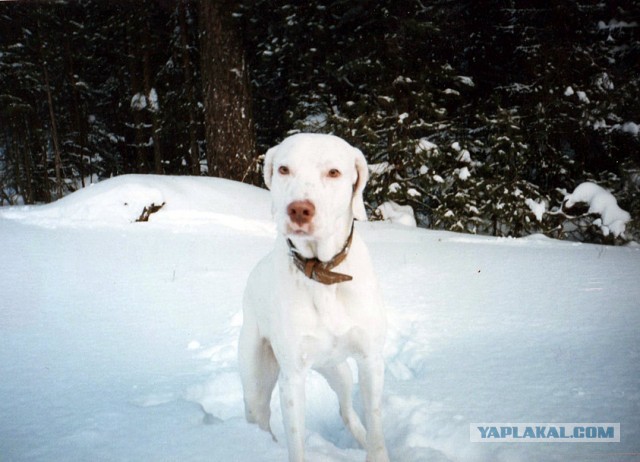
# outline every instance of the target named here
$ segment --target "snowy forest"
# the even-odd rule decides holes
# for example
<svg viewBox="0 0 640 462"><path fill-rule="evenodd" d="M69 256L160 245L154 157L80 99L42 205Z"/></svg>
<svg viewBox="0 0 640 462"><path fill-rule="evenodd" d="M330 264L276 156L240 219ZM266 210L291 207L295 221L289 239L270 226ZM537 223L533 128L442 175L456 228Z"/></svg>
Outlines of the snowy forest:
<svg viewBox="0 0 640 462"><path fill-rule="evenodd" d="M369 161L372 173L367 193L370 216L381 218L380 205L389 201L412 208L419 226L435 229L515 237L535 233L590 242L622 243L640 239L640 8L635 0L588 1L440 0L320 0L315 2L142 0L138 1L63 0L46 2L1 2L0 10L0 205L47 203L102 179L128 173L220 176L261 186L261 154L288 135L297 131L335 133L361 149ZM602 232L596 216L579 203L569 208L563 201L578 185L590 181L613 193L619 206L631 215L625 234L615 237Z"/></svg>

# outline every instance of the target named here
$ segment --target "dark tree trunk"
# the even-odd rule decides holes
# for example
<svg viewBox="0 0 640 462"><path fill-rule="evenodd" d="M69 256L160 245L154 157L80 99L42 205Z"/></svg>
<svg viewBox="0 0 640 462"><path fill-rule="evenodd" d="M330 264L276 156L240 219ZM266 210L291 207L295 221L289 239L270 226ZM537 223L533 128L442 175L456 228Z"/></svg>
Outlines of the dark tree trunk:
<svg viewBox="0 0 640 462"><path fill-rule="evenodd" d="M51 126L51 136L54 152L54 165L56 180L56 187L57 199L61 198L63 194L62 165L61 150L60 150L56 119L53 104L52 92L50 82L48 70L48 63L44 55L42 38L40 34L41 28L39 20L37 24L38 30L39 49L42 71L43 71L44 85L47 98L48 107Z"/></svg>
<svg viewBox="0 0 640 462"><path fill-rule="evenodd" d="M157 93L155 94L156 100L152 102L152 91L156 91L152 83L150 57L152 44L151 43L150 20L147 13L143 26L143 73L144 89L147 100L147 109L150 115L152 128L151 139L153 145L154 167L154 173L161 174L164 172L159 133L160 127L160 123L158 115L159 106L159 102L157 98Z"/></svg>
<svg viewBox="0 0 640 462"><path fill-rule="evenodd" d="M193 76L193 68L190 55L186 14L187 4L185 0L181 0L179 4L178 9L181 45L182 51L183 70L186 89L189 119L188 131L189 139L189 153L188 160L190 173L193 175L200 175L200 167L199 150L197 140L197 119L196 110L197 104L194 87Z"/></svg>
<svg viewBox="0 0 640 462"><path fill-rule="evenodd" d="M234 2L222 0L200 1L200 39L205 121L205 135L207 148L207 162L210 175L239 180L245 177L255 155L255 135L251 105L250 87L242 42L242 36L239 26L232 16Z"/></svg>
<svg viewBox="0 0 640 462"><path fill-rule="evenodd" d="M72 106L73 120L75 125L74 130L76 134L75 140L78 160L77 161L77 166L80 177L82 187L85 187L85 176L84 159L88 144L87 125L86 118L83 113L80 95L78 90L77 79L74 68L74 61L72 52L72 48L70 43L71 39L69 35L65 35L64 41L64 45L66 64L67 77L72 93Z"/></svg>
<svg viewBox="0 0 640 462"><path fill-rule="evenodd" d="M22 183L22 193L25 203L30 204L34 202L32 168L31 164L30 141L27 136L28 130L28 122L25 121L25 128L21 142L22 148L22 169L24 173L24 178L21 182L22 177L19 168L20 162L16 162L16 174L17 184ZM16 153L20 151L20 147L14 145L16 149ZM45 178L46 176L46 167L45 169Z"/></svg>
<svg viewBox="0 0 640 462"><path fill-rule="evenodd" d="M145 125L143 113L143 109L132 102L131 109L133 118L134 132L134 143L136 155L135 169L135 173L149 173L149 166L147 160L146 140L144 131ZM129 46L129 63L132 94L139 96L144 93L143 87L136 64L139 58L137 51L135 37L135 31L131 31Z"/></svg>
<svg viewBox="0 0 640 462"><path fill-rule="evenodd" d="M47 67L46 63L43 63L43 68L48 105L51 124L51 134L54 151L54 165L56 180L56 191L58 200L63 194L62 169L62 163L57 128L56 120L54 112L52 96Z"/></svg>

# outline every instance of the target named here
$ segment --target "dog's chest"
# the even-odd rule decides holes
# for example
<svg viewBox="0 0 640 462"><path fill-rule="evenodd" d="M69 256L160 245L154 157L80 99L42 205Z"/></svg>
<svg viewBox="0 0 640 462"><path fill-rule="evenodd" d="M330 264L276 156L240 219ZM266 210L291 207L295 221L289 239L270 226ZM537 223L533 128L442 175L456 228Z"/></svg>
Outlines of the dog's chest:
<svg viewBox="0 0 640 462"><path fill-rule="evenodd" d="M305 365L314 366L320 366L338 363L344 361L347 357L352 356L359 350L360 331L350 314L349 309L334 290L322 290L312 294L310 309L308 313L309 318L305 328L300 337L300 351L301 359Z"/></svg>
<svg viewBox="0 0 640 462"><path fill-rule="evenodd" d="M353 327L353 321L348 312L348 308L343 301L344 297L339 296L339 289L335 286L330 287L324 287L311 293L311 301L314 312L312 314L316 318L315 322L318 330L325 330L326 334L339 337L345 334L349 329Z"/></svg>

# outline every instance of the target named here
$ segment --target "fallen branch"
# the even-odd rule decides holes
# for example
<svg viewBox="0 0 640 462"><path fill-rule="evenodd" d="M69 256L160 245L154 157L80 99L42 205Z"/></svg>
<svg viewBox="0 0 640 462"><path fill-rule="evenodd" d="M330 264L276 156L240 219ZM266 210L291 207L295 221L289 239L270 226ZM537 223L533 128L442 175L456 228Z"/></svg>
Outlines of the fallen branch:
<svg viewBox="0 0 640 462"><path fill-rule="evenodd" d="M159 211L165 204L165 202L161 203L163 204L157 205L153 203L147 207L144 207L143 211L140 216L136 221L137 222L148 222L150 215Z"/></svg>

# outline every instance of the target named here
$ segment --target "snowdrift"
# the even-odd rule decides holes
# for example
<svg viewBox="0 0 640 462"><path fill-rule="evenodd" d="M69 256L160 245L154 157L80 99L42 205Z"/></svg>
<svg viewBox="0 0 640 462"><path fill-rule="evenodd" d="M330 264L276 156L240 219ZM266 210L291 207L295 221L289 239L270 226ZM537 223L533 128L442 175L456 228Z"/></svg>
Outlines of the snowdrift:
<svg viewBox="0 0 640 462"><path fill-rule="evenodd" d="M243 288L251 267L271 248L275 234L267 190L210 178L126 176L99 183L48 206L0 208L0 238L3 245L0 272L0 461L283 461L286 456L277 392L272 400L272 425L278 441L245 422L236 358ZM636 247L607 247L554 241L537 235L524 239L499 239L430 231L381 222L356 224L370 250L381 281L389 313L384 404L384 423L391 459L404 462L431 461L629 460L625 454L640 453L640 308L640 250ZM621 443L470 443L471 422L620 422ZM307 386L308 461L363 461L365 456L342 425L335 397L321 377L312 373ZM164 204L146 223L136 223L145 206Z"/></svg>
<svg viewBox="0 0 640 462"><path fill-rule="evenodd" d="M123 175L87 187L51 204L40 206L29 206L0 209L0 216L25 221L31 224L53 227L60 226L121 226L135 222L140 218L145 208L153 205L162 207L157 213L150 216L149 220L160 223L170 223L174 225L236 223L245 223L248 229L270 220L269 196L266 190L236 182L217 178L144 175Z"/></svg>

